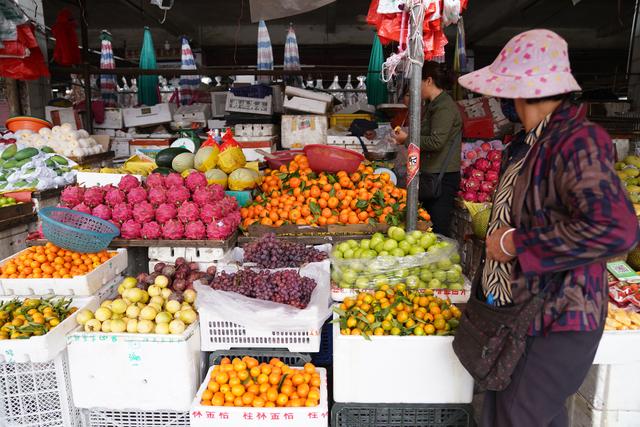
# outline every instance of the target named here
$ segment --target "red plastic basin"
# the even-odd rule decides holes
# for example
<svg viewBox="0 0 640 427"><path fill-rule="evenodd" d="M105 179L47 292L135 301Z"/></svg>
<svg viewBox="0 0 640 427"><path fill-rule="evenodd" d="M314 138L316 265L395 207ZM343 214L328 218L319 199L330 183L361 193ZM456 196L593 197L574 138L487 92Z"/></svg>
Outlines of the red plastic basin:
<svg viewBox="0 0 640 427"><path fill-rule="evenodd" d="M352 173L356 171L361 162L365 160L364 156L357 152L343 148L326 145L316 144L304 146L304 152L308 159L310 168L316 172L324 172L335 173L340 171L344 171L348 173Z"/></svg>
<svg viewBox="0 0 640 427"><path fill-rule="evenodd" d="M283 165L287 165L293 160L296 155L304 154L304 150L284 150L282 151L277 151L270 154L276 158L265 158L266 161L269 168L273 170L278 168Z"/></svg>

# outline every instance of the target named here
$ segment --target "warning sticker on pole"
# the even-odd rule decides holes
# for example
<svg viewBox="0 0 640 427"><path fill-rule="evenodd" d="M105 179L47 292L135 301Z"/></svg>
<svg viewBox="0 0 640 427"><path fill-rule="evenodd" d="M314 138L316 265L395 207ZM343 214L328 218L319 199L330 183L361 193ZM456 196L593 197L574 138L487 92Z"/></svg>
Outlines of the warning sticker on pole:
<svg viewBox="0 0 640 427"><path fill-rule="evenodd" d="M414 144L410 144L408 148L407 157L407 189L411 182L415 179L417 174L419 170L420 162L420 148Z"/></svg>

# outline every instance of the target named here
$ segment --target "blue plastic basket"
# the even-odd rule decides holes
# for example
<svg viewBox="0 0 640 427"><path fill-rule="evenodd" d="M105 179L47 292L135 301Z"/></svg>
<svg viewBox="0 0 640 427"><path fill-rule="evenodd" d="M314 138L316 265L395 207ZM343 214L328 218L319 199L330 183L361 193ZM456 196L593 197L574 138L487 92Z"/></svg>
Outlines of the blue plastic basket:
<svg viewBox="0 0 640 427"><path fill-rule="evenodd" d="M42 230L45 238L57 246L69 250L82 253L94 253L106 249L112 240L119 235L119 230L114 224L91 215L69 209L52 207L40 209L39 216L42 222Z"/></svg>
<svg viewBox="0 0 640 427"><path fill-rule="evenodd" d="M323 367L331 367L333 360L333 325L330 318L323 326L321 333L320 351L316 353L310 353L312 361L316 366Z"/></svg>

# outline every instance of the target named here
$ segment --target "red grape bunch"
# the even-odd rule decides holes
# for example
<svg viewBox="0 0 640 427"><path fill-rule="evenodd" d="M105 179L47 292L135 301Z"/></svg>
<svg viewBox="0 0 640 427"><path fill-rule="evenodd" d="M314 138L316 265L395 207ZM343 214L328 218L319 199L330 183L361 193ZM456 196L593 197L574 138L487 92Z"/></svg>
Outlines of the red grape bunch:
<svg viewBox="0 0 640 427"><path fill-rule="evenodd" d="M257 240L244 246L244 257L245 261L254 263L261 268L298 268L307 263L314 262L318 262L328 258L327 254L316 249L302 244L277 239L274 233L269 233Z"/></svg>

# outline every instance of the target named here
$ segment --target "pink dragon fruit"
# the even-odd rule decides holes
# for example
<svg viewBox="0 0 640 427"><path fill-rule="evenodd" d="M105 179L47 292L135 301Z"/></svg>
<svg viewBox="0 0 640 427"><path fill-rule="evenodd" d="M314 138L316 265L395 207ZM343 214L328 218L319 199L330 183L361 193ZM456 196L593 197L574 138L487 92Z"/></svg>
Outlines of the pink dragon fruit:
<svg viewBox="0 0 640 427"><path fill-rule="evenodd" d="M502 156L502 154L500 151L496 150L492 150L488 152L486 158L488 159L486 160L492 161L501 160Z"/></svg>
<svg viewBox="0 0 640 427"><path fill-rule="evenodd" d="M185 185L190 191L194 191L200 187L206 187L208 183L205 175L201 172L192 172L186 177L185 181Z"/></svg>
<svg viewBox="0 0 640 427"><path fill-rule="evenodd" d="M226 216L230 213L234 211L239 209L236 198L231 196L226 196L219 202L223 205L223 209L222 216Z"/></svg>
<svg viewBox="0 0 640 427"><path fill-rule="evenodd" d="M200 214L199 209L197 204L193 202L185 202L180 206L178 208L178 212L177 217L184 223L195 221L199 218Z"/></svg>
<svg viewBox="0 0 640 427"><path fill-rule="evenodd" d="M157 187L153 187L149 189L148 194L148 200L155 206L161 205L161 204L165 203L167 198L165 188L158 186Z"/></svg>
<svg viewBox="0 0 640 427"><path fill-rule="evenodd" d="M491 162L490 170L492 171L499 172L501 168L501 161L499 160L495 160Z"/></svg>
<svg viewBox="0 0 640 427"><path fill-rule="evenodd" d="M176 186L180 186L184 185L184 181L181 175L177 173L170 173L169 175L165 177L164 182L165 182L165 186L168 188Z"/></svg>
<svg viewBox="0 0 640 427"><path fill-rule="evenodd" d="M103 204L101 204L92 209L92 215L93 215L102 219L107 220L111 219L112 213L111 208Z"/></svg>
<svg viewBox="0 0 640 427"><path fill-rule="evenodd" d="M212 185L207 188L212 192L213 196L213 200L216 201L222 200L225 195L224 189L221 185L217 184Z"/></svg>
<svg viewBox="0 0 640 427"><path fill-rule="evenodd" d="M208 187L200 187L193 192L192 199L197 205L202 206L206 205L208 203L212 203L215 201L213 191Z"/></svg>
<svg viewBox="0 0 640 427"><path fill-rule="evenodd" d="M157 239L161 237L162 233L162 229L160 225L157 221L152 221L146 223L142 225L141 234L142 238L147 239Z"/></svg>
<svg viewBox="0 0 640 427"><path fill-rule="evenodd" d="M114 187L110 187L106 192L105 196L105 200L106 204L112 207L116 206L118 204L123 203L127 200L124 192Z"/></svg>
<svg viewBox="0 0 640 427"><path fill-rule="evenodd" d="M124 175L121 179L118 185L118 188L124 192L128 192L132 189L136 187L140 186L140 184L139 180L135 177L131 175Z"/></svg>
<svg viewBox="0 0 640 427"><path fill-rule="evenodd" d="M485 173L485 178L487 181L494 182L498 180L499 178L499 173L495 171L491 170L490 170Z"/></svg>
<svg viewBox="0 0 640 427"><path fill-rule="evenodd" d="M181 222L173 218L163 225L162 230L162 234L165 239L174 240L178 240L184 238L184 228Z"/></svg>
<svg viewBox="0 0 640 427"><path fill-rule="evenodd" d="M484 158L480 158L474 163L475 168L481 171L485 172L490 169L491 163L491 162Z"/></svg>
<svg viewBox="0 0 640 427"><path fill-rule="evenodd" d="M128 220L124 222L120 228L121 234L122 239L137 239L141 237L141 231L142 227L140 223L136 222L133 220Z"/></svg>
<svg viewBox="0 0 640 427"><path fill-rule="evenodd" d="M200 214L200 219L206 224L208 224L212 222L214 218L214 214L218 203L207 203L201 207Z"/></svg>
<svg viewBox="0 0 640 427"><path fill-rule="evenodd" d="M133 218L138 222L142 224L153 220L155 215L154 208L150 203L145 200L135 205L133 209Z"/></svg>
<svg viewBox="0 0 640 427"><path fill-rule="evenodd" d="M132 218L132 210L128 204L124 203L119 203L113 207L112 212L112 220L119 222L124 222Z"/></svg>
<svg viewBox="0 0 640 427"><path fill-rule="evenodd" d="M83 200L86 205L92 208L104 202L104 191L99 187L92 187L85 190Z"/></svg>
<svg viewBox="0 0 640 427"><path fill-rule="evenodd" d="M484 181L480 183L480 191L483 193L491 194L493 191L495 187L493 183L489 181Z"/></svg>
<svg viewBox="0 0 640 427"><path fill-rule="evenodd" d="M147 200L147 193L145 189L141 187L135 187L130 190L127 195L127 199L128 203L132 205L136 205L142 202Z"/></svg>
<svg viewBox="0 0 640 427"><path fill-rule="evenodd" d="M91 214L92 212L91 208L84 203L79 203L73 207L73 210L84 213Z"/></svg>
<svg viewBox="0 0 640 427"><path fill-rule="evenodd" d="M478 194L475 192L470 191L466 191L463 195L463 199L466 201L473 202L477 202Z"/></svg>
<svg viewBox="0 0 640 427"><path fill-rule="evenodd" d="M161 224L163 224L177 217L177 210L174 204L164 203L159 205L156 211L155 216L156 220Z"/></svg>
<svg viewBox="0 0 640 427"><path fill-rule="evenodd" d="M197 221L190 222L186 225L185 230L185 237L188 239L197 240L201 240L206 238L206 228L204 224L199 220L195 220Z"/></svg>
<svg viewBox="0 0 640 427"><path fill-rule="evenodd" d="M210 239L220 240L225 239L231 235L236 230L237 226L234 227L231 221L227 218L223 218L223 219L211 222L207 227L207 237Z"/></svg>
<svg viewBox="0 0 640 427"><path fill-rule="evenodd" d="M64 207L71 208L83 202L84 190L82 187L74 186L69 186L64 188L61 194L61 202Z"/></svg>
<svg viewBox="0 0 640 427"><path fill-rule="evenodd" d="M167 202L174 204L179 204L185 202L190 199L191 195L190 191L186 187L182 186L175 186L168 189L167 194Z"/></svg>
<svg viewBox="0 0 640 427"><path fill-rule="evenodd" d="M482 203L491 201L490 200L490 194L484 193L483 194L482 192L477 194L477 202Z"/></svg>
<svg viewBox="0 0 640 427"><path fill-rule="evenodd" d="M470 177L479 181L483 181L485 177L485 173L477 169L473 169L470 175Z"/></svg>
<svg viewBox="0 0 640 427"><path fill-rule="evenodd" d="M465 190L473 192L478 190L480 186L480 181L477 181L479 180L472 178L470 178L466 181Z"/></svg>
<svg viewBox="0 0 640 427"><path fill-rule="evenodd" d="M164 176L158 173L153 173L147 177L145 181L146 186L150 188L155 187L164 187L165 185L165 180Z"/></svg>

